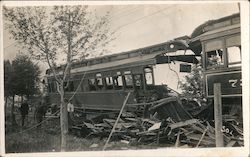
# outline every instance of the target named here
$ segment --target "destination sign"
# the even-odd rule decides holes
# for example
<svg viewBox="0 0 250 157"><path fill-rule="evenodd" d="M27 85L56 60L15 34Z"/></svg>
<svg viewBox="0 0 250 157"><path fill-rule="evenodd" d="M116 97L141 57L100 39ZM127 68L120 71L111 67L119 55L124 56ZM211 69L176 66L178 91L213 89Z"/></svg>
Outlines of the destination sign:
<svg viewBox="0 0 250 157"><path fill-rule="evenodd" d="M213 92L213 84L216 83L221 83L221 95L224 96L238 96L242 94L242 79L241 72L239 71L235 72L230 72L211 74L207 74L206 77L206 89L207 95L208 97L212 97L214 95Z"/></svg>

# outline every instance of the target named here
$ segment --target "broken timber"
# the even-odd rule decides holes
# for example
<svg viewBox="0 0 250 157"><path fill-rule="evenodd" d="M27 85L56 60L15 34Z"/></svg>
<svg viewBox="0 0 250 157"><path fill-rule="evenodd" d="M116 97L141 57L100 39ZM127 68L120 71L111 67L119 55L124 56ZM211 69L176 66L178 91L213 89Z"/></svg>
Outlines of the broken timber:
<svg viewBox="0 0 250 157"><path fill-rule="evenodd" d="M105 150L108 143L112 135L115 130L117 124L119 120L125 106L127 102L130 95L130 92L129 92L125 99L123 103L123 105L118 116L114 125L106 142L103 148L103 150Z"/></svg>

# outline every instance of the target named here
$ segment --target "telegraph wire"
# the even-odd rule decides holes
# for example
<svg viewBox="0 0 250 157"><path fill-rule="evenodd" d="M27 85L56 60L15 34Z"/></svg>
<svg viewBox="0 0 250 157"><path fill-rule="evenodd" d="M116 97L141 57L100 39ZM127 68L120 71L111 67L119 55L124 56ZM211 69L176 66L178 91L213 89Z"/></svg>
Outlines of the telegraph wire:
<svg viewBox="0 0 250 157"><path fill-rule="evenodd" d="M113 16L113 20L119 19L123 19L122 18L127 16L137 11L141 6L140 6L133 8L127 12L124 13L126 14L122 14L119 16L120 15L116 16L118 15Z"/></svg>
<svg viewBox="0 0 250 157"><path fill-rule="evenodd" d="M152 13L139 18L133 21L122 25L114 29L116 30L113 32L115 32L120 29L126 26L137 22L144 19L145 18L155 15L161 12L163 12L167 9L172 7L166 7L162 9ZM92 50L94 51L89 51L88 53L96 52L99 50ZM96 48L101 48L101 46L97 46Z"/></svg>
<svg viewBox="0 0 250 157"><path fill-rule="evenodd" d="M115 31L116 31L128 25L135 23L144 19L144 18L148 18L149 17L157 14L161 12L166 11L166 9L167 9L172 7L166 7L162 9L152 13L144 16L133 21L122 25L116 28Z"/></svg>

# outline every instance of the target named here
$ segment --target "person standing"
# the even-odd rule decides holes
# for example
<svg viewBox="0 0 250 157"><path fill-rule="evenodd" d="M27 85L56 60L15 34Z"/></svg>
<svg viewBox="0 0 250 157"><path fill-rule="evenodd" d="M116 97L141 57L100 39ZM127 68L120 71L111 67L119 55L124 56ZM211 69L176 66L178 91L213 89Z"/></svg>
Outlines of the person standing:
<svg viewBox="0 0 250 157"><path fill-rule="evenodd" d="M74 106L72 102L72 100L70 100L68 101L66 98L66 102L68 102L67 104L68 118L68 127L71 127L73 124L73 118L72 120L73 116L72 118L73 115L72 115L74 111Z"/></svg>
<svg viewBox="0 0 250 157"><path fill-rule="evenodd" d="M44 104L44 100L43 99L40 103L39 101L39 104L35 111L35 118L37 122L37 128L41 128L41 124L46 114L47 108L45 102Z"/></svg>
<svg viewBox="0 0 250 157"><path fill-rule="evenodd" d="M29 106L26 100L21 104L20 110L22 119L22 126L24 126L24 123L26 115L28 115L29 110Z"/></svg>

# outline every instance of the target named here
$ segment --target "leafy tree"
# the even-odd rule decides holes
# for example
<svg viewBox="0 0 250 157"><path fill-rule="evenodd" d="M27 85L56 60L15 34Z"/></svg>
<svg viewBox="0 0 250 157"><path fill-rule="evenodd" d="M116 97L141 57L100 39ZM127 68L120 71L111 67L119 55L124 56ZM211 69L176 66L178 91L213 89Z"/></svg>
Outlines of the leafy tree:
<svg viewBox="0 0 250 157"><path fill-rule="evenodd" d="M11 113L12 125L12 126L16 126L16 122L14 112L14 104L15 96L18 95L22 97L25 96L29 99L29 97L37 93L39 89L39 81L40 83L39 77L41 72L39 69L38 65L34 64L31 60L27 55L20 54L13 60L12 65L9 60L4 61L4 89L5 103L7 103L8 97L12 97Z"/></svg>
<svg viewBox="0 0 250 157"><path fill-rule="evenodd" d="M13 69L10 61L8 60L4 60L4 90L5 104L8 104L8 98L12 97L11 110L11 122L13 128L16 124L16 122L14 112L14 102L15 94L13 90Z"/></svg>
<svg viewBox="0 0 250 157"><path fill-rule="evenodd" d="M6 26L13 37L29 50L30 54L37 59L44 61L49 65L51 71L57 82L57 89L60 95L61 107L60 106L61 140L61 150L64 151L66 146L66 135L68 131L68 124L66 102L64 102L64 96L65 90L68 85L68 78L71 69L71 65L74 60L83 60L88 56L90 51L94 51L99 47L103 47L111 41L113 33L110 30L109 14L108 13L100 17L88 10L88 6L55 6L53 7L4 7L3 13L6 20ZM59 77L56 66L59 62L64 64L63 69L63 74Z"/></svg>
<svg viewBox="0 0 250 157"><path fill-rule="evenodd" d="M31 98L29 97L39 92L39 81L40 83L39 77L41 73L41 72L38 65L33 63L29 57L26 55L20 54L13 60L12 65L13 70L12 81L12 89L15 95L18 95L22 97L26 95L27 99Z"/></svg>
<svg viewBox="0 0 250 157"><path fill-rule="evenodd" d="M203 76L202 72L202 68L200 64L198 64L193 66L190 74L186 76L185 77L185 81L180 83L180 87L183 91L183 96L189 99L196 99L200 102L202 102L205 96L204 93Z"/></svg>
<svg viewBox="0 0 250 157"><path fill-rule="evenodd" d="M9 60L4 60L4 91L5 103L7 103L7 98L13 95L12 86L12 66Z"/></svg>

